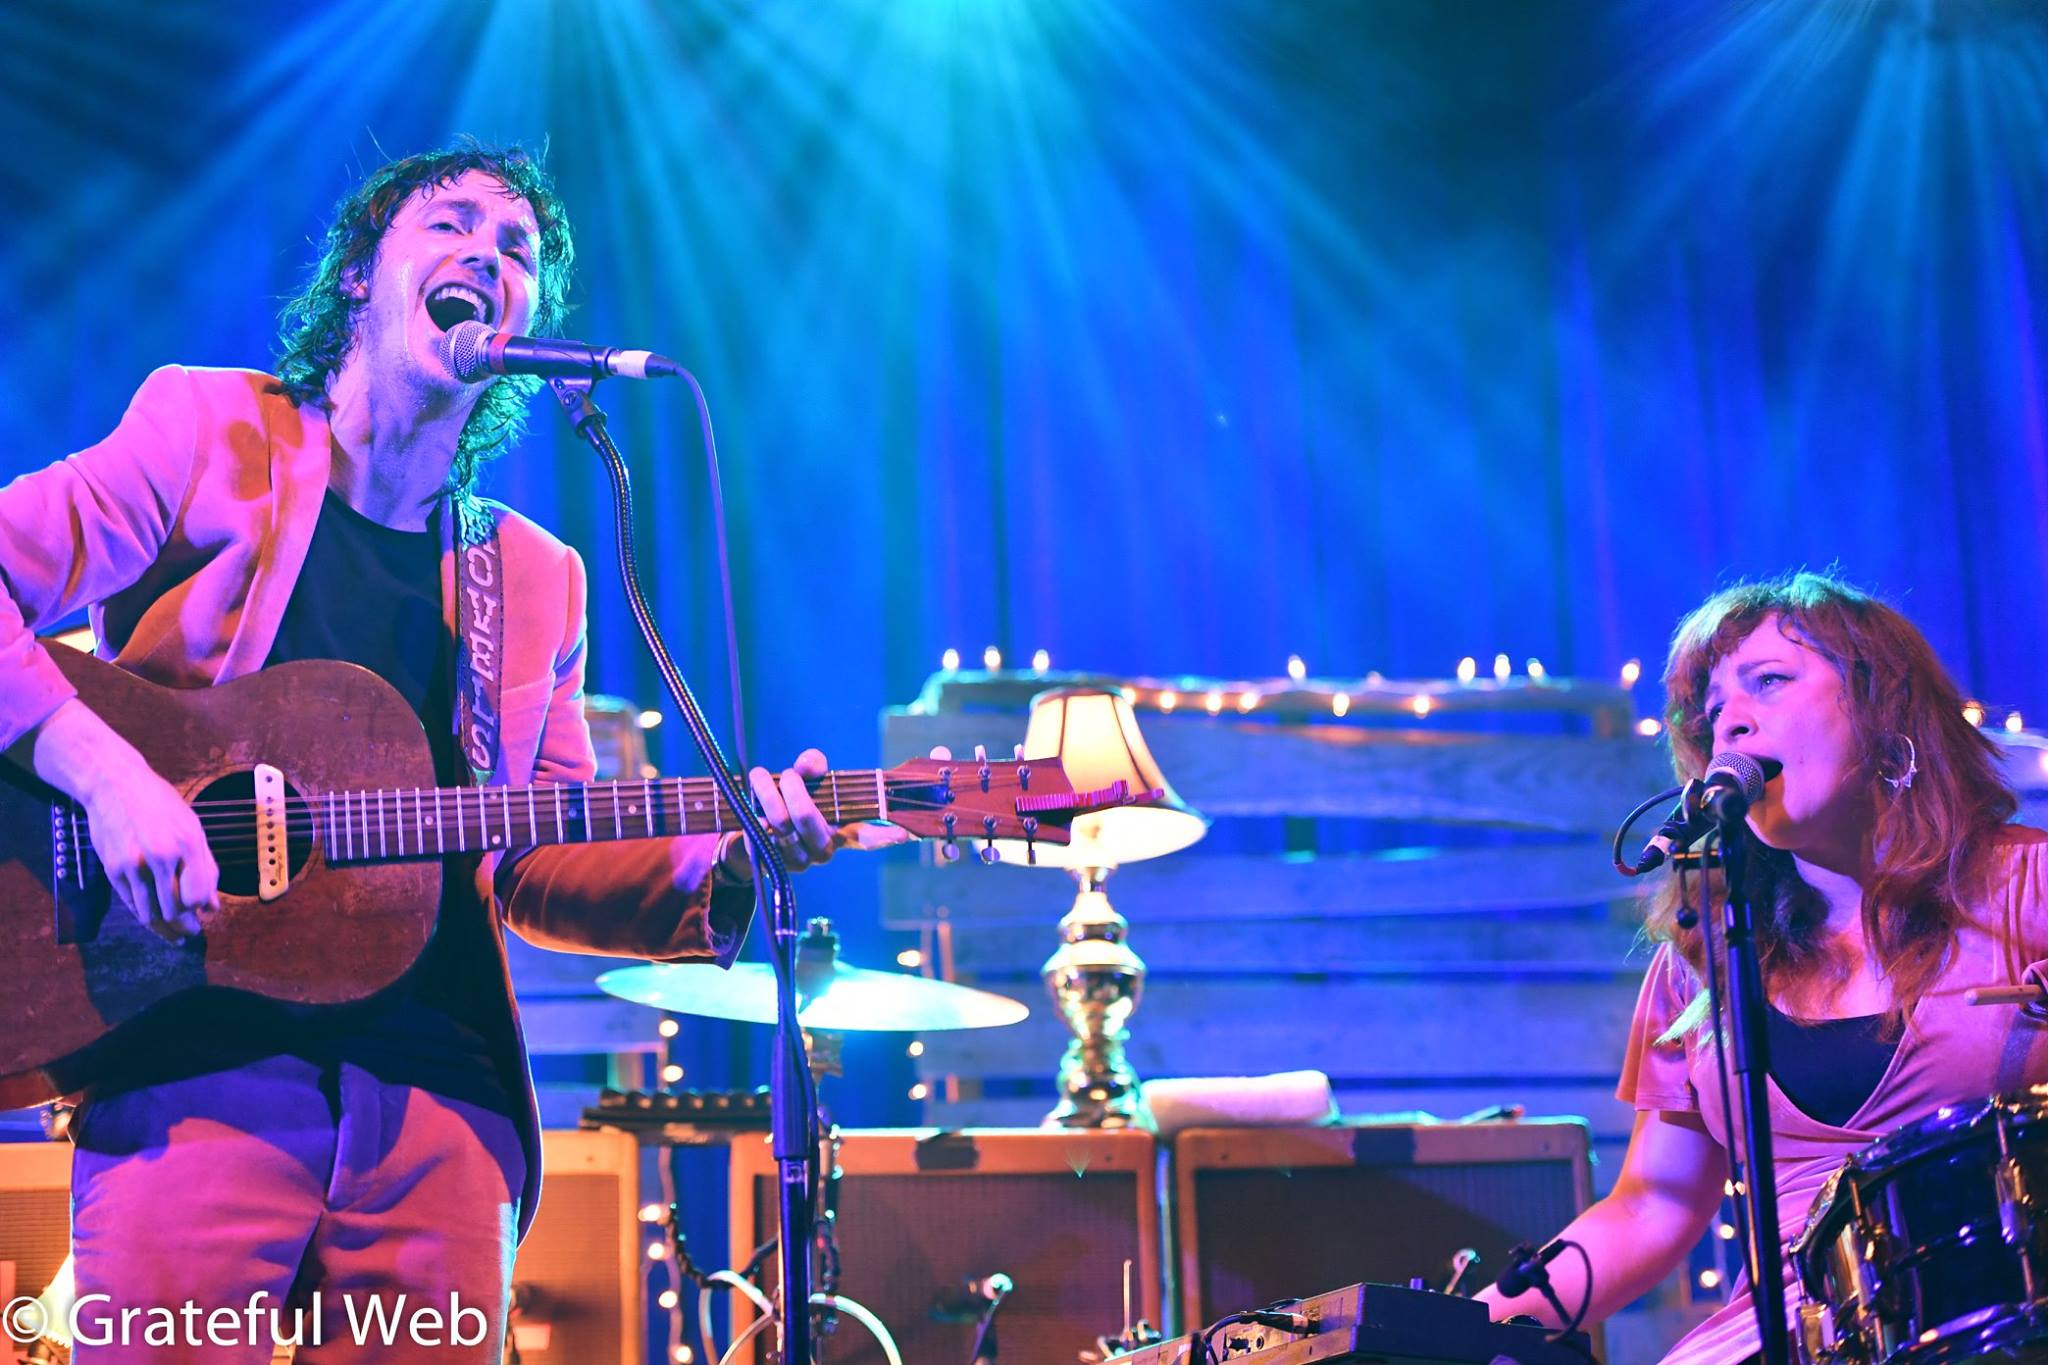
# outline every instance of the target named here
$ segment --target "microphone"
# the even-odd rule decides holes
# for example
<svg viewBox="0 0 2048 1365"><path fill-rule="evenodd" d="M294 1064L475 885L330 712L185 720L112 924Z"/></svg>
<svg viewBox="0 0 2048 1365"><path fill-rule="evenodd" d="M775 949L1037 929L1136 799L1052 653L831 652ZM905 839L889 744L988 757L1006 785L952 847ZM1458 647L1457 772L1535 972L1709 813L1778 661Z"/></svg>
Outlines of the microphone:
<svg viewBox="0 0 2048 1365"><path fill-rule="evenodd" d="M981 1278L967 1279L960 1287L935 1296L930 1313L933 1321L974 1321L1008 1296L1014 1290L1014 1282L1007 1274L996 1272Z"/></svg>
<svg viewBox="0 0 2048 1365"><path fill-rule="evenodd" d="M1684 785L1678 804L1645 846L1641 855L1627 870L1632 877L1653 870L1711 826L1726 826L1741 820L1753 803L1761 800L1767 780L1783 766L1771 760L1766 766L1742 753L1729 751L1713 756L1703 777Z"/></svg>
<svg viewBox="0 0 2048 1365"><path fill-rule="evenodd" d="M1540 1250L1534 1250L1526 1243L1519 1244L1509 1252L1510 1265L1497 1279L1495 1287L1502 1295L1511 1298L1520 1296L1535 1286L1549 1287L1548 1266L1570 1243L1560 1237L1551 1241Z"/></svg>
<svg viewBox="0 0 2048 1365"><path fill-rule="evenodd" d="M611 376L639 379L674 376L683 372L679 363L650 351L600 347L565 339L524 337L495 331L480 321L464 321L447 330L439 342L442 357L452 374L463 383L479 383L493 376L506 374L599 379Z"/></svg>

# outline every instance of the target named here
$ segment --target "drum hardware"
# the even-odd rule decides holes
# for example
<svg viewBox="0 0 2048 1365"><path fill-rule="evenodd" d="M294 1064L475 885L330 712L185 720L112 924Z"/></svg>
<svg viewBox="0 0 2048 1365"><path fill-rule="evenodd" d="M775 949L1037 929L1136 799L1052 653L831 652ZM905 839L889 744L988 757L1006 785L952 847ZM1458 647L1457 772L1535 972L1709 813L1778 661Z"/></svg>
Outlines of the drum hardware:
<svg viewBox="0 0 2048 1365"><path fill-rule="evenodd" d="M814 918L796 945L797 1017L814 1088L827 1076L842 1075L844 1032L932 1031L1003 1026L1027 1018L1029 1008L1006 997L925 977L855 968L839 959L839 938L828 919ZM697 964L646 964L605 972L596 983L606 994L673 1013L774 1025L778 1015L774 973L766 964L741 964L729 969ZM734 1360L748 1339L778 1324L784 1307L755 1286L753 1278L781 1249L775 1239L755 1249L741 1269L701 1272L688 1255L667 1159L662 1164L667 1206L659 1214L675 1272L699 1288L699 1322L707 1363ZM733 1133L766 1126L769 1091L763 1088L745 1092L604 1092L598 1105L583 1112L585 1126L620 1127L653 1146L729 1141ZM810 1162L811 1245L805 1251L810 1263L811 1350L818 1360L842 1313L860 1323L874 1338L892 1365L903 1365L896 1344L883 1323L863 1306L837 1293L841 1264L836 1235L842 1137L820 1094L815 1106L820 1158ZM719 1354L710 1339L708 1303L720 1286L745 1294L761 1314ZM1008 1277L996 1273L979 1282L986 1289L1000 1282L983 1319L990 1361L993 1357L992 1317L1012 1288Z"/></svg>
<svg viewBox="0 0 2048 1365"><path fill-rule="evenodd" d="M829 920L813 920L800 945L800 977L810 988L803 991L798 1023L808 1032L929 1032L1005 1026L1028 1018L1029 1008L1005 996L916 975L856 968L839 959ZM775 982L771 966L747 962L725 969L709 964L654 963L617 969L601 974L596 983L606 994L669 1012L758 1024L775 1023Z"/></svg>
<svg viewBox="0 0 2048 1365"><path fill-rule="evenodd" d="M2048 1280L2048 1227L2035 1192L2048 1176L2048 1086L2036 1086L2018 1096L1949 1106L1874 1143L1848 1160L1821 1188L1792 1253L1801 1298L1798 1340L1807 1365L1955 1365L1974 1360L2048 1361L2048 1303L2038 1291Z"/></svg>

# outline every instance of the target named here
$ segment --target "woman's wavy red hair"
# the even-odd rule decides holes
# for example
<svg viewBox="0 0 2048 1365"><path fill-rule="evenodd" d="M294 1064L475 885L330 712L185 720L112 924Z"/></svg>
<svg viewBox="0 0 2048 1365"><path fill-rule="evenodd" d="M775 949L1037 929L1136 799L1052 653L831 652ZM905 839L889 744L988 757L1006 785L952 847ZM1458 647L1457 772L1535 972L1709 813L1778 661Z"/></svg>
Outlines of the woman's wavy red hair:
<svg viewBox="0 0 2048 1365"><path fill-rule="evenodd" d="M1804 571L1720 591L1683 620L1674 634L1664 678L1673 765L1681 779L1699 777L1711 759L1712 734L1703 702L1712 669L1756 629L1769 623L1825 656L1839 672L1874 815L1869 840L1877 871L1864 889L1863 928L1892 989L1894 1035L1936 978L1982 887L1993 842L2017 809L2016 797L1999 772L1996 745L1964 716L1965 700L1920 631L1897 610L1831 575ZM1799 876L1790 855L1768 847L1745 828L1763 974L1769 994L1845 980L1855 964L1831 959L1823 934L1827 907ZM1678 927L1675 885L1655 904L1646 927L1652 939L1673 941L1696 971L1703 971L1701 932ZM1882 779L1904 772L1908 738L1918 756L1911 786L1897 791ZM1705 1020L1703 1003L1687 1019Z"/></svg>

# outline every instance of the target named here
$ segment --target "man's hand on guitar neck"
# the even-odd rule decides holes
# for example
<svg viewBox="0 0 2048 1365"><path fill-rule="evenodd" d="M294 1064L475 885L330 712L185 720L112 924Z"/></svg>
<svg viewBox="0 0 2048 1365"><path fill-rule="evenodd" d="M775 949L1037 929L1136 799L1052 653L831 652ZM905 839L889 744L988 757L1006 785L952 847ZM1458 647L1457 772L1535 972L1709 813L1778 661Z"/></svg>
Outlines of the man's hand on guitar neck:
<svg viewBox="0 0 2048 1365"><path fill-rule="evenodd" d="M201 911L219 909L219 871L196 814L173 787L154 771L139 752L80 701L71 699L29 733L33 768L38 776L81 804L87 814L93 850L103 865L113 888L142 923L174 942L202 931Z"/></svg>
<svg viewBox="0 0 2048 1365"><path fill-rule="evenodd" d="M793 872L828 861L839 848L875 849L909 841L914 836L899 827L873 822L856 822L834 828L820 811L805 783L830 771L826 758L818 749L807 749L778 776L759 766L751 770L748 780L772 836L776 839L786 865ZM720 873L731 882L751 880L751 867L744 839L730 835L721 849ZM950 759L950 752L943 747L932 750L932 758Z"/></svg>

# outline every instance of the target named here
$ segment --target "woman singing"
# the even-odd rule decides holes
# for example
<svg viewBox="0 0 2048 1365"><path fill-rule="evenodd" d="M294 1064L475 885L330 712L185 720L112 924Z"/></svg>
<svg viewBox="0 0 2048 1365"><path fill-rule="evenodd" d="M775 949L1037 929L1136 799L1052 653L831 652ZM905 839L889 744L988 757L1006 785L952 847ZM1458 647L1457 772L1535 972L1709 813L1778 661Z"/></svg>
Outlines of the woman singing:
<svg viewBox="0 0 2048 1365"><path fill-rule="evenodd" d="M2018 982L2048 951L2048 833L2008 824L2017 802L1999 773L1997 748L1964 717L1964 700L1919 631L1894 609L1829 576L1803 573L1719 592L1678 626L1665 675L1674 764L1683 777L1701 776L1712 754L1735 750L1778 770L1747 817L1748 863L1769 1018L1770 1106L1781 1246L1795 1239L1825 1178L1860 1148L1948 1103L1974 1101L2048 1079L2048 1025L2015 1007L1968 1007L1967 987ZM1632 1022L1617 1095L1638 1111L1617 1184L1561 1234L1584 1248L1594 1275L1588 1322L1624 1307L1675 1269L1706 1230L1723 1198L1728 1137L1701 927L1681 928L1674 885L1651 915L1647 932L1657 944ZM1739 1365L1759 1350L1746 1282L1729 1303L1675 1346L1665 1365ZM1575 1309L1585 1290L1585 1263L1569 1250L1549 1266L1561 1302ZM1525 1313L1553 1323L1556 1315L1535 1291L1507 1300L1490 1288L1483 1295L1496 1319Z"/></svg>

